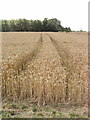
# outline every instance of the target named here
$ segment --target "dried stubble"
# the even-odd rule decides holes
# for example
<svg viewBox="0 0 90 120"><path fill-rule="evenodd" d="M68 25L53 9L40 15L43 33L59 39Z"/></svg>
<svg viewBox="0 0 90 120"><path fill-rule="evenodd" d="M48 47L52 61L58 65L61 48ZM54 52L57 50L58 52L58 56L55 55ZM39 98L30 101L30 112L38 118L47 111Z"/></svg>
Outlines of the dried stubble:
<svg viewBox="0 0 90 120"><path fill-rule="evenodd" d="M34 104L45 104L57 102L63 101L64 94L65 84L65 72L60 62L60 57L58 56L56 48L53 46L52 42L48 36L44 35L43 36L42 42L43 40L42 48L35 60L32 60L32 61L28 66L27 72L26 70L25 73L21 73L23 74L23 80L22 84L23 86L21 91L22 91L21 95L25 98L26 98L26 95L30 96L30 98ZM26 84L24 84L24 80L26 79L28 83ZM20 76L19 78L21 78ZM28 86L29 84L29 88Z"/></svg>
<svg viewBox="0 0 90 120"><path fill-rule="evenodd" d="M2 85L2 89L3 93L2 93L4 97L6 96L8 98L14 98L12 97L16 94L13 93L14 91L15 84L18 85L18 82L14 81L17 80L17 76L19 75L22 70L24 70L27 64L28 60L31 60L35 55L37 51L36 48L37 46L40 42L41 41L40 34L36 33L36 35L32 33L18 33L20 34L16 33L3 33L2 36L3 40L2 45L3 46L2 49L3 64L2 68L3 68L2 74L3 76L2 81L3 79ZM25 41L25 45L24 43ZM25 34L27 35L24 35Z"/></svg>
<svg viewBox="0 0 90 120"><path fill-rule="evenodd" d="M87 78L88 80L87 67L88 63L87 58L88 60L87 51L87 35L85 34L71 33L49 33L47 34L43 33L40 35L41 33L3 33L3 87L2 85L3 92L3 97L7 97L7 99L15 101L19 99L21 101L24 99L28 99L34 104L44 104L42 105L48 104L59 103L64 104L68 103L70 105L78 105L85 104L87 101L87 91L88 85ZM37 50L37 54L36 56L36 52ZM33 53L34 50L34 55Z"/></svg>
<svg viewBox="0 0 90 120"><path fill-rule="evenodd" d="M88 70L88 38L87 33L71 33L67 34L63 33L58 33L54 35L54 34L50 33L49 36L53 36L51 38L54 44L55 45L59 55L61 58L61 63L64 68L65 66L66 73L67 71L66 82L66 101L70 103L71 104L75 104L82 105L87 103L88 101Z"/></svg>

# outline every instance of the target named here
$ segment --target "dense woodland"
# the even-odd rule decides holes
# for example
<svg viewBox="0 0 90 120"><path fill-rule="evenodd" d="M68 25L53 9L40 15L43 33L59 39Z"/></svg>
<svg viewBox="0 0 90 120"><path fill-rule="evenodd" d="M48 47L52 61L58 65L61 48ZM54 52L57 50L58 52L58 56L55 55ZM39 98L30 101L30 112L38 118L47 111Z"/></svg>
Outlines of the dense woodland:
<svg viewBox="0 0 90 120"><path fill-rule="evenodd" d="M43 21L37 20L28 20L24 19L12 20L1 20L0 23L0 31L5 32L16 32L23 31L24 32L25 31L30 32L28 31L39 32L39 31L42 32L46 31L49 32L47 31L56 32L60 31L64 32L62 31L70 32L71 32L71 31L70 27L65 27L65 28L61 25L61 21L60 21L55 18L51 19L45 18L44 19Z"/></svg>

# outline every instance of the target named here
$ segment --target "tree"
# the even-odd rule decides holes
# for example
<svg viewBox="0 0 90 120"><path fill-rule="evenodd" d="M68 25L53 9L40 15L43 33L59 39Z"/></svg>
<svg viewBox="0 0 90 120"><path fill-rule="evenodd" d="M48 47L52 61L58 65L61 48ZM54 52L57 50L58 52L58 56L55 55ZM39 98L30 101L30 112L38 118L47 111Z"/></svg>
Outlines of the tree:
<svg viewBox="0 0 90 120"><path fill-rule="evenodd" d="M43 22L43 31L51 31L55 32L62 31L61 21L57 20L56 18L50 19L45 18Z"/></svg>
<svg viewBox="0 0 90 120"><path fill-rule="evenodd" d="M2 20L0 20L0 32L2 32Z"/></svg>
<svg viewBox="0 0 90 120"><path fill-rule="evenodd" d="M3 32L7 32L10 31L9 25L7 20L2 20L2 30Z"/></svg>
<svg viewBox="0 0 90 120"><path fill-rule="evenodd" d="M0 28L1 31L1 28L3 32L13 31L11 32L16 31L38 31L36 32L41 31L49 31L56 32L60 31L64 32L62 31L70 32L71 32L71 31L70 27L68 27L64 28L61 24L61 21L55 18L51 19L46 18L45 17L43 21L37 20L28 20L24 19L12 20L2 20L2 24Z"/></svg>
<svg viewBox="0 0 90 120"><path fill-rule="evenodd" d="M11 20L9 24L10 24L10 31L13 31L11 32L16 31L17 31L15 20Z"/></svg>
<svg viewBox="0 0 90 120"><path fill-rule="evenodd" d="M22 21L23 31L29 31L30 29L30 25L28 20L24 19L22 19Z"/></svg>
<svg viewBox="0 0 90 120"><path fill-rule="evenodd" d="M72 32L71 31L70 27L66 27L65 29L64 27L64 31L68 32Z"/></svg>
<svg viewBox="0 0 90 120"><path fill-rule="evenodd" d="M54 32L58 32L60 27L60 21L55 18L51 19L48 20L49 30Z"/></svg>
<svg viewBox="0 0 90 120"><path fill-rule="evenodd" d="M44 20L42 22L42 31L48 31L48 18L44 18Z"/></svg>
<svg viewBox="0 0 90 120"><path fill-rule="evenodd" d="M41 31L42 29L42 24L40 20L32 20L31 23L31 30L34 31Z"/></svg>

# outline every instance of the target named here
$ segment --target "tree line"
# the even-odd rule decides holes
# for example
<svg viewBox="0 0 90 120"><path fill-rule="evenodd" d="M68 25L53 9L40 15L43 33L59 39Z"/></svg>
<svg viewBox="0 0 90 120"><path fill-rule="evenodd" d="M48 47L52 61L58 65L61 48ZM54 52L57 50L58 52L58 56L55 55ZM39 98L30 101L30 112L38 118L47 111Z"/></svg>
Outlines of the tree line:
<svg viewBox="0 0 90 120"><path fill-rule="evenodd" d="M25 19L11 20L0 20L0 31L5 32L16 32L23 31L23 32L25 31L30 32L28 31L39 32L39 31L42 32L40 31L45 32L43 31L49 32L47 31L55 32L62 31L62 32L66 31L67 32L71 32L71 31L70 27L65 27L65 28L61 25L61 21L55 18L51 19L45 18L44 19L43 21L37 20L29 20Z"/></svg>

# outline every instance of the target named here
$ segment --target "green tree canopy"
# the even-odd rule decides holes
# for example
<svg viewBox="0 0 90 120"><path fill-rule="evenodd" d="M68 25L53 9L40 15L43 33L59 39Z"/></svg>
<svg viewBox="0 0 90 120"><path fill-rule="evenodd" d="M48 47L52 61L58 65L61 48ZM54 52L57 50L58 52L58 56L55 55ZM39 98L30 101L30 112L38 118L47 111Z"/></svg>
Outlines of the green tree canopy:
<svg viewBox="0 0 90 120"><path fill-rule="evenodd" d="M70 27L68 27L64 28L61 24L61 21L55 18L51 19L46 18L45 17L43 21L37 20L28 20L24 19L12 20L2 20L2 22L0 24L2 24L0 28L1 29L2 27L2 32L7 32L12 31L10 32L18 31L16 32L21 31L38 31L36 32L41 31L47 31L56 32L60 31L64 32L62 31L70 32L71 32L71 31Z"/></svg>

